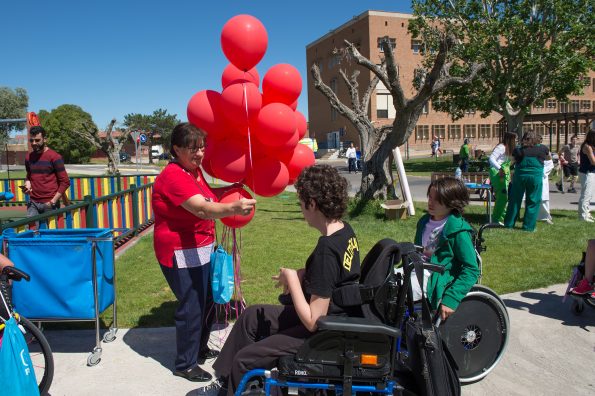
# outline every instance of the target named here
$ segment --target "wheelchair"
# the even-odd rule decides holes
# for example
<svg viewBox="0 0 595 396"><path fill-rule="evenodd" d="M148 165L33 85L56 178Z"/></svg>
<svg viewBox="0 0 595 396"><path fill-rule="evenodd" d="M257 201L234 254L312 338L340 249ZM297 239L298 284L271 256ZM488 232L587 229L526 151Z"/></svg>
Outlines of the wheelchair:
<svg viewBox="0 0 595 396"><path fill-rule="evenodd" d="M363 260L359 284L341 287L333 295L333 301L348 306L358 302L362 311L362 317L348 317L326 316L317 320L318 331L303 344L295 355L280 357L277 368L271 370L254 369L244 375L236 391L236 396L262 394L269 396L273 387L286 388L288 394L298 394L298 390L306 394L323 391L350 396L354 393L362 392L397 395L415 395L416 389L411 372L407 370L407 352L401 348L404 325L409 316L416 315L411 309L413 305L410 281L414 261L419 260L426 270L442 272L445 268L426 262L416 246L411 243L398 243L390 239L383 239L373 247ZM440 328L440 332L459 368L461 382L471 382L482 378L494 368L504 353L508 337L509 322L505 307L495 292L484 286L476 285L464 299L456 312ZM484 250L482 234L485 226L480 229L475 241L478 252ZM404 267L403 274L395 273L394 268L399 262ZM256 380L262 388L247 389L247 384L254 384Z"/></svg>

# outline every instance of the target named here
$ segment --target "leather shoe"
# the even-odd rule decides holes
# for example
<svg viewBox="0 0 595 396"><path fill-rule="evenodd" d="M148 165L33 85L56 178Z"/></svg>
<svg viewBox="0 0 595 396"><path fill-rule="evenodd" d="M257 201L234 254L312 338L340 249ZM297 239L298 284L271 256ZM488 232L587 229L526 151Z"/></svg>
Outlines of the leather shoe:
<svg viewBox="0 0 595 396"><path fill-rule="evenodd" d="M177 376L182 377L190 381L195 382L206 382L212 380L212 375L204 370L198 366L193 367L185 370L174 371L173 375Z"/></svg>
<svg viewBox="0 0 595 396"><path fill-rule="evenodd" d="M199 358L204 359L213 359L219 356L219 351L211 349L204 349L206 350L201 350L199 353Z"/></svg>

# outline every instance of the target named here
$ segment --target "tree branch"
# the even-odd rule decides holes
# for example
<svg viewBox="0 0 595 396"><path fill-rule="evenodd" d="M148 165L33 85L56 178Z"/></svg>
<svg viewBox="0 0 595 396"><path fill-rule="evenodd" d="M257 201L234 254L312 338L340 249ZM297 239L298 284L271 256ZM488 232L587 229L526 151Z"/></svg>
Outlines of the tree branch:
<svg viewBox="0 0 595 396"><path fill-rule="evenodd" d="M315 88L321 92L329 101L332 107L336 109L339 113L347 118L350 122L354 123L358 123L358 117L356 113L340 101L334 91L327 85L323 82L320 73L320 71L316 63L313 63L311 69L311 73L314 80L314 84Z"/></svg>
<svg viewBox="0 0 595 396"><path fill-rule="evenodd" d="M356 112L360 113L362 110L360 106L359 98L359 94L357 78L359 74L359 70L355 70L350 79L348 77L343 69L340 69L339 72L348 88L349 93L351 98L352 104Z"/></svg>

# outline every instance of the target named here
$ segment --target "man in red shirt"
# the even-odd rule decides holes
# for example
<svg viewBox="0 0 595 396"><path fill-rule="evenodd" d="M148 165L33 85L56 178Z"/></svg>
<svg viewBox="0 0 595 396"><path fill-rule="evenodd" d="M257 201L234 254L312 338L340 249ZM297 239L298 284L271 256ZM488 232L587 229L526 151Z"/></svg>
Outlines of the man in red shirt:
<svg viewBox="0 0 595 396"><path fill-rule="evenodd" d="M47 147L45 137L46 131L40 126L35 126L30 129L30 140L32 151L26 155L25 163L26 171L25 185L21 187L25 193L29 195L29 201L27 205L27 215L30 217L43 213L50 210L58 209L60 205L60 199L71 184L64 166L64 160L57 152Z"/></svg>

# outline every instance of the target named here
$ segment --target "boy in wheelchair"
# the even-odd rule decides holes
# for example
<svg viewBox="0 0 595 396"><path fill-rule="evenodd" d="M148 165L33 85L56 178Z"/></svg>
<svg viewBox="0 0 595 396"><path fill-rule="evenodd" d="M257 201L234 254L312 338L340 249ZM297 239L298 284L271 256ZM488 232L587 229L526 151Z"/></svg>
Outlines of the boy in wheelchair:
<svg viewBox="0 0 595 396"><path fill-rule="evenodd" d="M350 225L341 220L347 208L347 181L339 175L336 169L324 165L307 167L300 175L295 185L303 215L308 225L320 231L321 235L317 245L307 261L304 269L296 270L281 267L279 274L273 277L279 287L283 287L283 293L291 297L292 305L256 305L248 307L239 317L213 366L218 380L201 391L221 395L233 395L245 373L254 368L274 368L279 357L295 354L305 341L317 328L317 320L324 315L338 315L361 316L360 307L342 308L334 304L331 298L335 288L348 284L357 283L360 275L360 263L358 242Z"/></svg>
<svg viewBox="0 0 595 396"><path fill-rule="evenodd" d="M459 180L451 177L434 180L428 188L428 213L418 221L415 239L415 244L423 247L425 255L431 263L442 266L445 270L443 274L435 273L431 274L429 270L424 271L424 288L432 309L437 310L442 322L454 313L461 301L477 281L479 276L477 257L472 238L473 229L462 217L462 213L469 200L468 188ZM417 300L421 299L421 290L416 276L411 275L413 298Z"/></svg>

